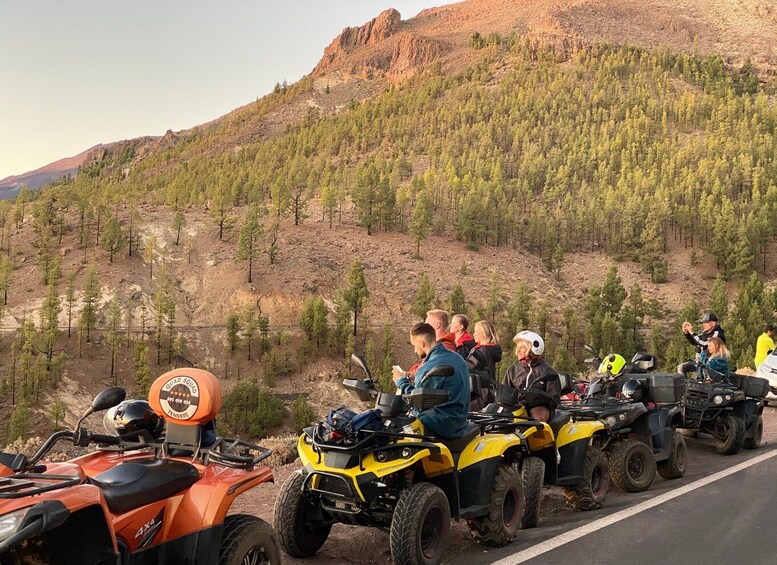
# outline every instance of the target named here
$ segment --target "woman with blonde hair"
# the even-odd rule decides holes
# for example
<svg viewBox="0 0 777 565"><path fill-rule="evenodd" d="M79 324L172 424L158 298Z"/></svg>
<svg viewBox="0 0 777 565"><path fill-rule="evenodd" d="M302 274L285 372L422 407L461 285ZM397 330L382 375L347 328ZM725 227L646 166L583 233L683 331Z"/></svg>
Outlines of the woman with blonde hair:
<svg viewBox="0 0 777 565"><path fill-rule="evenodd" d="M726 375L729 371L729 366L730 352L724 342L719 337L711 337L708 341L706 354L700 360L700 364L703 368L707 368L719 374Z"/></svg>
<svg viewBox="0 0 777 565"><path fill-rule="evenodd" d="M502 349L494 326L489 320L480 320L475 325L473 335L476 345L472 349L467 358L467 365L472 370L483 370L487 371L491 379L496 380L496 364L501 361L502 355Z"/></svg>

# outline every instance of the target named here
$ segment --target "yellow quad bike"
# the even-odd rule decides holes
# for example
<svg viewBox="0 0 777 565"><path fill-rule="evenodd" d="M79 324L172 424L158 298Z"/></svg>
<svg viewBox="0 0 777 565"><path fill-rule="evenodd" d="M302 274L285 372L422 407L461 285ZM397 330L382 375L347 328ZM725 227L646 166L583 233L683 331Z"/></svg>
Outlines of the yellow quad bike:
<svg viewBox="0 0 777 565"><path fill-rule="evenodd" d="M352 434L333 433L331 426L321 423L305 429L298 441L298 452L304 468L290 476L283 486L275 504L274 521L282 548L293 557L307 557L316 553L326 541L333 524L338 523L375 527L389 532L393 563L402 565L436 564L441 561L449 542L451 518L466 520L475 539L485 545L504 546L513 541L519 531L523 500L520 466L526 454L525 438L517 431L489 433L485 424L469 423L461 438L447 439L431 436L419 420L407 414L407 405L424 410L448 401L448 391L420 387L405 396L380 393L373 386L371 375L363 358L355 354L351 359L365 371L367 380L345 379L343 385L364 401L375 399L381 417L376 429L364 429ZM454 368L442 365L431 370L427 375L452 376Z"/></svg>
<svg viewBox="0 0 777 565"><path fill-rule="evenodd" d="M492 419L485 429L492 431L514 429L524 437L528 455L522 463L522 479L525 499L522 528L537 527L543 486L561 486L568 505L578 511L594 510L602 507L609 491L609 466L602 449L607 440L606 424L598 420L580 421L560 406L555 409L554 417L547 424L531 418L526 407L549 395L539 388L515 389L505 384L495 384L496 402L488 406L478 413L470 413L470 421L485 423ZM558 377L562 396L572 391L573 383L570 375L560 373ZM478 386L473 378L472 387ZM495 424L494 417L499 419Z"/></svg>

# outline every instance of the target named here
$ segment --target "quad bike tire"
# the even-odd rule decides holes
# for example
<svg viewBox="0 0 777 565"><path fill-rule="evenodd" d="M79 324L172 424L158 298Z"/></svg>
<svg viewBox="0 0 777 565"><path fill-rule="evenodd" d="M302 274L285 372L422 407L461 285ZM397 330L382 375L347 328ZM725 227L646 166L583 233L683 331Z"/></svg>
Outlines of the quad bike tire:
<svg viewBox="0 0 777 565"><path fill-rule="evenodd" d="M488 513L484 516L469 520L468 524L473 537L478 543L493 547L501 547L510 543L516 538L521 525L524 512L522 507L524 502L522 474L518 472L514 466L501 464L497 467L492 485Z"/></svg>
<svg viewBox="0 0 777 565"><path fill-rule="evenodd" d="M612 483L625 492L642 492L648 489L654 480L656 472L656 461L651 449L646 444L635 440L625 439L614 442L607 452L607 457L609 465L610 476Z"/></svg>
<svg viewBox="0 0 777 565"><path fill-rule="evenodd" d="M545 464L543 460L537 457L526 457L523 462L521 473L524 501L524 505L521 520L521 529L529 529L538 526L545 471Z"/></svg>
<svg viewBox="0 0 777 565"><path fill-rule="evenodd" d="M585 511L597 509L603 505L609 490L609 470L606 457L600 449L593 446L588 446L583 467L583 480L578 484L564 487L563 491L567 504L574 509L580 511Z"/></svg>
<svg viewBox="0 0 777 565"><path fill-rule="evenodd" d="M670 443L670 455L668 459L657 463L657 470L661 477L667 480L677 479L684 476L687 468L687 448L684 437L679 431L675 430Z"/></svg>
<svg viewBox="0 0 777 565"><path fill-rule="evenodd" d="M752 425L753 429L752 436L748 437L744 440L743 447L747 449L756 449L760 447L763 435L763 421L762 416L758 415Z"/></svg>
<svg viewBox="0 0 777 565"><path fill-rule="evenodd" d="M731 414L724 414L722 417L722 426L725 431L724 438L715 437L715 447L718 453L729 455L735 454L739 452L744 444L745 436L745 422L743 418L737 417Z"/></svg>
<svg viewBox="0 0 777 565"><path fill-rule="evenodd" d="M440 563L449 545L451 516L448 499L440 488L430 483L421 482L413 485L401 492L392 519L390 530L390 546L394 565L436 565Z"/></svg>
<svg viewBox="0 0 777 565"><path fill-rule="evenodd" d="M281 565L281 552L275 532L268 523L254 516L239 514L227 516L224 523L224 530L219 555L219 565L243 565L247 563L277 565Z"/></svg>
<svg viewBox="0 0 777 565"><path fill-rule="evenodd" d="M314 525L309 522L307 518L314 509L313 505L303 492L304 476L301 472L294 472L284 483L276 500L274 511L274 527L277 532L282 549L291 556L301 558L312 556L323 546L331 530L331 524L325 523Z"/></svg>

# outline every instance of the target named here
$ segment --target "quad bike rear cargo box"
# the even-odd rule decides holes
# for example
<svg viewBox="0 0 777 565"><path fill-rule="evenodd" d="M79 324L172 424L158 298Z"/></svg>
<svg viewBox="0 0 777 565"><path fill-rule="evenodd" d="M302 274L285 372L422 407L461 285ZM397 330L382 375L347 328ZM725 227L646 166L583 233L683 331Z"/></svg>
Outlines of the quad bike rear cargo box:
<svg viewBox="0 0 777 565"><path fill-rule="evenodd" d="M759 398L763 398L769 393L770 389L768 380L763 378L753 376L734 374L728 374L727 379L739 389L743 391L747 397Z"/></svg>
<svg viewBox="0 0 777 565"><path fill-rule="evenodd" d="M682 401L682 399L686 392L687 380L684 376L677 373L663 374L648 374L647 379L649 390L649 397L657 404L674 404Z"/></svg>

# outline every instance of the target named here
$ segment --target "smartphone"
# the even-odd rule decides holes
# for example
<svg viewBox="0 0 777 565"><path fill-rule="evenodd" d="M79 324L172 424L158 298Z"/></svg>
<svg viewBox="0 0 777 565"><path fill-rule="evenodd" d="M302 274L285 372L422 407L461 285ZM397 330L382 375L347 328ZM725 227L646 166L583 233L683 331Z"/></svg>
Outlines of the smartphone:
<svg viewBox="0 0 777 565"><path fill-rule="evenodd" d="M404 373L404 370L398 365L394 365L392 368L397 371L401 373Z"/></svg>

